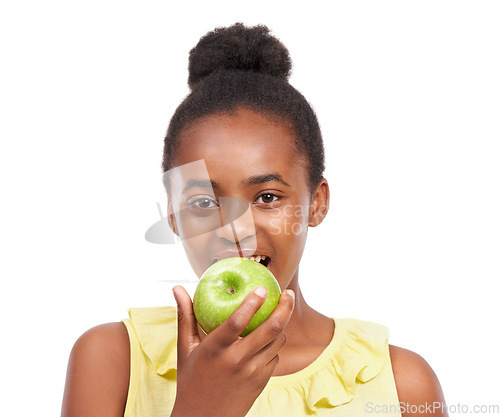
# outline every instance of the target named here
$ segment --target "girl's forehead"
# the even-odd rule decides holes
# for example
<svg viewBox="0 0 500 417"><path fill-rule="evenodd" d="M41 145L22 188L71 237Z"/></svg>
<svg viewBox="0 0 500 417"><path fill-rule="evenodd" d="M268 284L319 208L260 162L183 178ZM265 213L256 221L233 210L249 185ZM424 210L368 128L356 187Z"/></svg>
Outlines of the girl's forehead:
<svg viewBox="0 0 500 417"><path fill-rule="evenodd" d="M271 119L247 109L240 109L233 114L211 115L198 120L188 128L180 135L176 153L177 165L190 162L204 158L212 162L223 164L231 162L231 165L248 165L267 162L278 164L282 162L290 163L299 156L296 148L294 131L288 127L286 123Z"/></svg>
<svg viewBox="0 0 500 417"><path fill-rule="evenodd" d="M286 124L275 121L248 110L240 110L234 114L210 116L198 121L183 133L179 138L175 161L177 167L188 166L197 161L202 161L207 173L203 178L208 178L219 185L231 187L238 184L251 183L251 179L274 175L291 184L307 183L308 175L304 165L297 151L294 133ZM195 176L183 175L184 179ZM184 172L194 173L193 169Z"/></svg>

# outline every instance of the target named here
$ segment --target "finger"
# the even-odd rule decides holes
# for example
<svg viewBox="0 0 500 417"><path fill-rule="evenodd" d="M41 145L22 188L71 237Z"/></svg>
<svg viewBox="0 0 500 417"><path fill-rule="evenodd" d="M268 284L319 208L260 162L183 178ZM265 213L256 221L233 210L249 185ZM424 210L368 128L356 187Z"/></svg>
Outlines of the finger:
<svg viewBox="0 0 500 417"><path fill-rule="evenodd" d="M268 379L273 375L274 371L279 363L279 356L277 353L265 366L265 374Z"/></svg>
<svg viewBox="0 0 500 417"><path fill-rule="evenodd" d="M196 319L194 315L191 298L185 289L181 286L174 286L173 291L174 297L177 303L178 317L178 352L187 353L191 351L195 344L200 341Z"/></svg>
<svg viewBox="0 0 500 417"><path fill-rule="evenodd" d="M275 338L267 345L254 355L254 359L260 363L262 367L266 367L274 361L278 356L280 352L286 344L287 339L285 333L282 333Z"/></svg>
<svg viewBox="0 0 500 417"><path fill-rule="evenodd" d="M247 346L248 351L252 351L256 353L263 349L284 332L293 312L295 300L295 295L293 291L287 288L282 294L279 302L277 306L268 318L251 333L241 341L242 344Z"/></svg>
<svg viewBox="0 0 500 417"><path fill-rule="evenodd" d="M209 335L213 340L217 340L221 345L226 346L239 339L239 335L245 330L252 318L265 301L267 294L267 289L264 287L258 287L248 294L240 306L233 312L231 316Z"/></svg>

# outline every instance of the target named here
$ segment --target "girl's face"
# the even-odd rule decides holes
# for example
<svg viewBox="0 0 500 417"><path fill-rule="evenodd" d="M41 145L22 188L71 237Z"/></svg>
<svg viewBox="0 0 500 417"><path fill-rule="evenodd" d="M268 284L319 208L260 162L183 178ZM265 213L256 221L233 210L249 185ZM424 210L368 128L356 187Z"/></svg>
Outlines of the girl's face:
<svg viewBox="0 0 500 417"><path fill-rule="evenodd" d="M298 276L298 268L305 244L308 227L318 225L326 213L328 204L328 186L324 180L312 196L308 184L308 173L296 150L293 133L281 123L272 121L250 110L240 109L232 115L215 115L202 118L182 133L179 142L175 163L177 167L204 159L208 179L186 178L176 197L180 202L175 209L184 213L173 216L171 204L169 218L174 231L183 237L183 244L190 262L198 277L217 260L234 256L261 256L261 260L276 277L283 290ZM202 233L183 234L193 223L208 222L210 218L219 221L224 218L220 208L220 202L231 201L228 197L238 203L244 202L242 211L241 204L236 204L239 217L229 224L224 220L222 227L201 228Z"/></svg>

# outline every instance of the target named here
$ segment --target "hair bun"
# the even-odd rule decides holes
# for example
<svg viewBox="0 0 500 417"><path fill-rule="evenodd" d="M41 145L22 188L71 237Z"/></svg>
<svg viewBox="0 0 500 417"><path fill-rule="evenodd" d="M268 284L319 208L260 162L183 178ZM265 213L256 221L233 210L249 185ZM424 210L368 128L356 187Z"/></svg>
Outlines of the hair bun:
<svg viewBox="0 0 500 417"><path fill-rule="evenodd" d="M284 45L275 37L270 34L270 30L266 26L260 25L248 28L241 23L237 23L227 28L218 28L206 34L190 52L189 59L189 74L188 83L191 88L205 77L218 70L248 70L281 78L288 79L292 66L288 51Z"/></svg>

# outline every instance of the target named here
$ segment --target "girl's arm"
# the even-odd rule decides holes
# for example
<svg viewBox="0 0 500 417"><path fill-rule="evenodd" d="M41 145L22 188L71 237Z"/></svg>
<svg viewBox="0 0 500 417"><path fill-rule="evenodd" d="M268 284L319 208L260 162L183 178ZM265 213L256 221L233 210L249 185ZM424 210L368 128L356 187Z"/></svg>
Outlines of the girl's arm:
<svg viewBox="0 0 500 417"><path fill-rule="evenodd" d="M448 417L444 397L440 384L436 375L427 362L419 355L411 351L391 345L389 349L391 360L398 396L402 410L402 417L417 417L421 416L430 417Z"/></svg>
<svg viewBox="0 0 500 417"><path fill-rule="evenodd" d="M92 328L81 336L74 345L70 356L62 409L62 417L99 417L123 417L128 391L130 367L130 351L128 333L123 323L109 323Z"/></svg>

